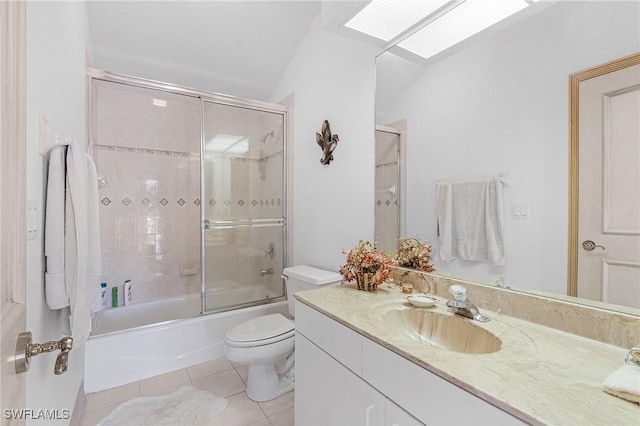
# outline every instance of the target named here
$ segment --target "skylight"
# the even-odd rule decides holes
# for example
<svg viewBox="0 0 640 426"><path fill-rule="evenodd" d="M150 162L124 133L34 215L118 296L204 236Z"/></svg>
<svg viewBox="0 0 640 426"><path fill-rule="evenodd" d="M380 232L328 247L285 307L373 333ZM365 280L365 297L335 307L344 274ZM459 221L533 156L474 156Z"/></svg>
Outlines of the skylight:
<svg viewBox="0 0 640 426"><path fill-rule="evenodd" d="M382 0L372 0L344 25L345 26L385 41L389 41L437 10L451 0L425 0L421 1L411 0L396 1Z"/></svg>
<svg viewBox="0 0 640 426"><path fill-rule="evenodd" d="M523 0L467 0L398 44L398 46L425 58L429 58L487 28L515 13L527 7L528 3Z"/></svg>
<svg viewBox="0 0 640 426"><path fill-rule="evenodd" d="M423 58L429 58L445 50L523 9L538 0L372 0L345 24L344 26L384 41L388 41L405 36L407 37L396 45Z"/></svg>
<svg viewBox="0 0 640 426"><path fill-rule="evenodd" d="M243 154L249 152L249 142L248 138L244 136L234 135L218 134L208 141L205 146L205 151L209 153L239 154Z"/></svg>

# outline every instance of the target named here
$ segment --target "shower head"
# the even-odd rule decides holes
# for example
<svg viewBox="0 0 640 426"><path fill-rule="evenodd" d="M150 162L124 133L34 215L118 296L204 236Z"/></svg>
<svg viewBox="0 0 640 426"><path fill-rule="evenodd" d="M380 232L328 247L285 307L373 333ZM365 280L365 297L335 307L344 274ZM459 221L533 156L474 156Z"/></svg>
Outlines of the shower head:
<svg viewBox="0 0 640 426"><path fill-rule="evenodd" d="M269 136L273 137L274 136L274 132L273 130L271 131L260 138L260 142L264 144Z"/></svg>

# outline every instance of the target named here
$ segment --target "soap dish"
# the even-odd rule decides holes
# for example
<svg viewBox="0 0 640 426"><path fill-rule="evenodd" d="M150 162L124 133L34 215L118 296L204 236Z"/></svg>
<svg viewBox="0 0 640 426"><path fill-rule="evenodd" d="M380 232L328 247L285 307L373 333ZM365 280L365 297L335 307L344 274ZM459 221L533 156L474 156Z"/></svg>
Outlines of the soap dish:
<svg viewBox="0 0 640 426"><path fill-rule="evenodd" d="M437 299L433 297L422 295L410 295L405 297L410 304L416 307L424 308L431 307L435 305L437 301Z"/></svg>

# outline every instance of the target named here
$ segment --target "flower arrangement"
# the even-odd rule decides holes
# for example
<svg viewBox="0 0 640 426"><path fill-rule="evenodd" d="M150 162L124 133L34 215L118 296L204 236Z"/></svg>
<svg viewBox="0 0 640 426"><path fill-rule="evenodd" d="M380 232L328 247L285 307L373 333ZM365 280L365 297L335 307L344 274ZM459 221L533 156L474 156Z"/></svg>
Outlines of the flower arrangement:
<svg viewBox="0 0 640 426"><path fill-rule="evenodd" d="M340 267L340 272L346 281L351 281L355 278L358 283L358 289L367 290L375 290L377 285L381 284L390 276L391 272L390 266L392 262L391 258L386 255L384 251L379 251L375 246L368 241L361 240L356 247L350 250L343 250L343 254L347 255L347 263Z"/></svg>
<svg viewBox="0 0 640 426"><path fill-rule="evenodd" d="M435 270L430 262L431 258L432 247L416 238L402 238L398 240L398 250L396 255L393 259L393 264L400 266L412 268L428 272L433 272Z"/></svg>

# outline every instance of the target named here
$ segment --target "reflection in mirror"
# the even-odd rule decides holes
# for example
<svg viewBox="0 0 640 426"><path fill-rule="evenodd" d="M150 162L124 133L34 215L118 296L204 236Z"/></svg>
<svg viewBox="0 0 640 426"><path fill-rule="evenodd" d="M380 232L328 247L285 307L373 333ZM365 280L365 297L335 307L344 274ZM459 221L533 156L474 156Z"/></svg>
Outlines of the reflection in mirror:
<svg viewBox="0 0 640 426"><path fill-rule="evenodd" d="M375 133L375 192L375 235L376 247L390 254L396 250L397 241L400 236L400 217L399 213L400 199L399 160L400 138L401 130L391 127L377 126Z"/></svg>
<svg viewBox="0 0 640 426"><path fill-rule="evenodd" d="M568 131L569 127L568 96L569 75L640 51L640 3L627 1L611 2L571 1L531 5L526 16L514 15L490 33L481 33L460 48L444 52L431 62L419 64L404 58L396 48L381 54L376 60L376 124L387 124L406 119L407 147L405 201L401 206L406 218L406 235L419 237L434 246L434 265L438 273L493 284L502 276L504 284L513 288L556 294L560 297L567 294L569 187ZM503 266L457 259L449 263L440 260L436 223L436 184L438 180L473 180L499 176L507 172L511 179L511 186L505 189L503 204L506 262ZM628 259L630 263L640 264L640 259Z"/></svg>

